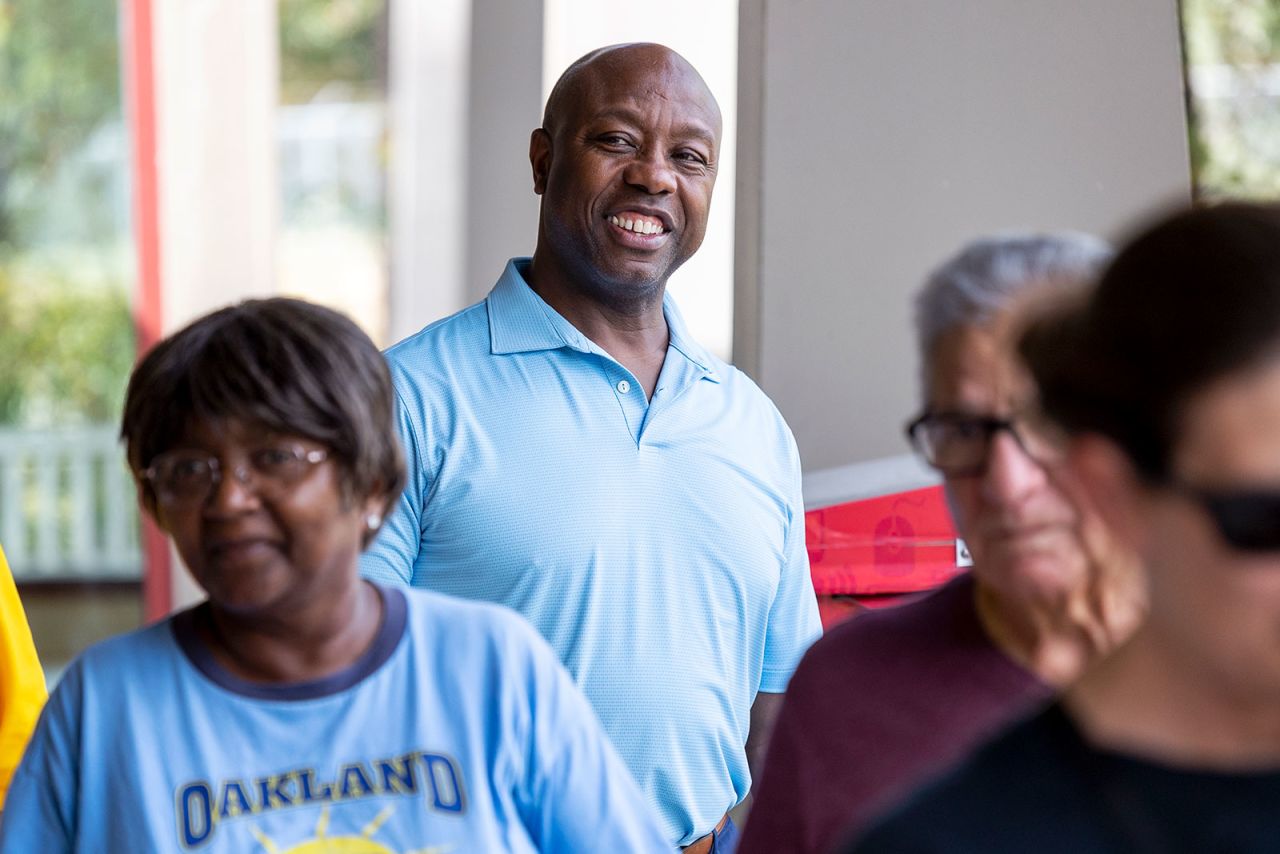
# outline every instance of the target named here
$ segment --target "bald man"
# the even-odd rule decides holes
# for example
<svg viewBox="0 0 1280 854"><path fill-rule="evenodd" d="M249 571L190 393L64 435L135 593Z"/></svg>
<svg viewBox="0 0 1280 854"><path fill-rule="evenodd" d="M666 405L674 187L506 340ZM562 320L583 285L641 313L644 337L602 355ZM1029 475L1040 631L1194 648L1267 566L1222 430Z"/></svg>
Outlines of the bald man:
<svg viewBox="0 0 1280 854"><path fill-rule="evenodd" d="M529 145L534 190L542 197L535 256L512 259L485 300L427 328L387 351L399 395L401 435L411 471L405 495L362 564L366 576L504 604L524 614L551 643L590 699L606 730L662 818L671 843L698 852L731 852L735 833L727 812L749 792L751 768L795 664L820 631L805 550L798 455L791 433L771 402L744 374L711 355L692 338L666 289L668 278L702 243L720 154L721 116L713 95L688 61L661 45L639 44L598 49L572 65L556 84Z"/></svg>

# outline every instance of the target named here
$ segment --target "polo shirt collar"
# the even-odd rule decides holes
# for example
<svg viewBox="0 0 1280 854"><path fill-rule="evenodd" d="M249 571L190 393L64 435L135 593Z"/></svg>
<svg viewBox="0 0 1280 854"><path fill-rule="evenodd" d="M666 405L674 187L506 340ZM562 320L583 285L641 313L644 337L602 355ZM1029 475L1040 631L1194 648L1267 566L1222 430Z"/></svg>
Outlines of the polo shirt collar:
<svg viewBox="0 0 1280 854"><path fill-rule="evenodd" d="M529 258L512 258L507 264L501 276L487 298L488 315L491 339L491 352L496 355L557 349L565 347L586 351L585 338L537 295L528 285L523 275L531 263Z"/></svg>
<svg viewBox="0 0 1280 854"><path fill-rule="evenodd" d="M501 276L487 298L492 353L496 355L559 349L565 347L586 353L608 355L560 315L529 287L524 276L532 260L528 258L514 258L509 260ZM720 383L719 374L709 353L693 339L671 295L667 292L664 296L663 308L669 331L670 345L692 363L709 379Z"/></svg>
<svg viewBox="0 0 1280 854"><path fill-rule="evenodd" d="M663 309L669 332L670 346L679 352L703 373L706 378L718 383L722 380L711 356L689 333L683 317L668 291L664 296Z"/></svg>

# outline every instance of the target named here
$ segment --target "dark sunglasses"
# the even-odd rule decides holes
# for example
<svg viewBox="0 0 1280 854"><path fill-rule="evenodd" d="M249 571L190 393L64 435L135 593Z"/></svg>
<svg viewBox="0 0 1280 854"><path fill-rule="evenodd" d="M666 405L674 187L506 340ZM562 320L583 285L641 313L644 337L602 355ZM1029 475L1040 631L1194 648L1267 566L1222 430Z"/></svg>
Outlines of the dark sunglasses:
<svg viewBox="0 0 1280 854"><path fill-rule="evenodd" d="M1280 551L1280 492L1260 489L1210 489L1196 486L1177 480L1172 480L1167 484L1178 493L1194 501L1204 508L1226 543L1237 550L1249 552L1263 552Z"/></svg>

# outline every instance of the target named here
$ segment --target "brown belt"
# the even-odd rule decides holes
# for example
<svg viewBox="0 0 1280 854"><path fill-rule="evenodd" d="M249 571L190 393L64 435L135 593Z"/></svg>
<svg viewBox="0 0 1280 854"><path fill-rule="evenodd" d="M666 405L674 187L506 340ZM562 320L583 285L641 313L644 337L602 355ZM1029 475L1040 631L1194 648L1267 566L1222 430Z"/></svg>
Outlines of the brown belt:
<svg viewBox="0 0 1280 854"><path fill-rule="evenodd" d="M729 815L727 812L720 820L715 827L712 833L707 834L681 849L684 854L709 854L712 850L716 834L724 831L729 819Z"/></svg>

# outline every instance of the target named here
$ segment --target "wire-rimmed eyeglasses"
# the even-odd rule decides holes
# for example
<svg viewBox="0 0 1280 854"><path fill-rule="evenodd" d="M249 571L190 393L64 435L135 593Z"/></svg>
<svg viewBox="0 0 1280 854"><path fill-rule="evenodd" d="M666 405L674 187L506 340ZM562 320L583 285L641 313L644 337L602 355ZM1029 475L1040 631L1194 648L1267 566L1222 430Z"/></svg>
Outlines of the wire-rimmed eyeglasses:
<svg viewBox="0 0 1280 854"><path fill-rule="evenodd" d="M218 457L193 451L177 450L158 455L141 475L150 484L160 504L168 506L190 506L204 503L221 480L225 469ZM231 469L233 476L242 483L251 486L260 494L268 497L281 494L300 481L312 467L328 458L328 453L321 449L309 449L297 444L265 445L251 450L245 455L243 463Z"/></svg>

